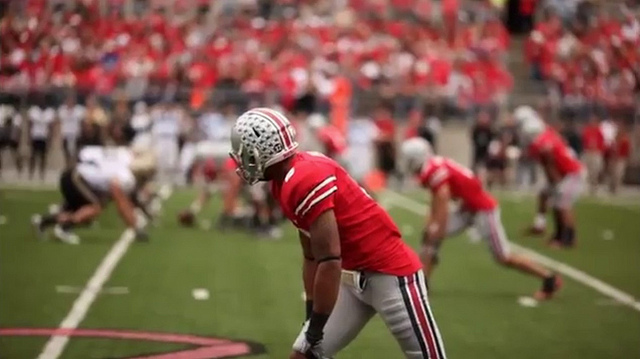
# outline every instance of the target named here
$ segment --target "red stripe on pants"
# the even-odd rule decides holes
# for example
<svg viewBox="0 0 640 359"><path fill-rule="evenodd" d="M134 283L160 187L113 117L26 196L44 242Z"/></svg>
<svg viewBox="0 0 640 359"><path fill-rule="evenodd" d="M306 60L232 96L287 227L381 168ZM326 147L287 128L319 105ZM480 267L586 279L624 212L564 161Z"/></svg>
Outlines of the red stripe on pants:
<svg viewBox="0 0 640 359"><path fill-rule="evenodd" d="M410 294L414 313L425 337L425 342L427 343L429 354L429 358L432 359L438 358L437 350L436 350L434 334L431 327L429 326L424 308L422 304L422 298L420 294L419 282L413 277L411 277L407 284Z"/></svg>

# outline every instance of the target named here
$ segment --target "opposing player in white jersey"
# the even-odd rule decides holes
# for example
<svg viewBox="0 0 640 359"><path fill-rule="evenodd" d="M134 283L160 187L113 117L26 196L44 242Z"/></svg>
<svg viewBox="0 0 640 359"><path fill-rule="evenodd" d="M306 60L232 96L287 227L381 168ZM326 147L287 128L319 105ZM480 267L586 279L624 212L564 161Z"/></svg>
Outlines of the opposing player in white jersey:
<svg viewBox="0 0 640 359"><path fill-rule="evenodd" d="M178 143L180 131L180 124L181 118L184 114L179 109L170 107L167 103L162 103L157 105L151 112L152 126L152 133L154 142L155 152L158 159L158 177L161 182L168 183L172 183L177 170L179 151L179 145Z"/></svg>
<svg viewBox="0 0 640 359"><path fill-rule="evenodd" d="M22 132L22 117L18 111L11 105L0 105L0 176L2 169L2 157L5 149L9 149L14 159L17 172L19 176L22 171L22 157L19 150L19 145Z"/></svg>
<svg viewBox="0 0 640 359"><path fill-rule="evenodd" d="M50 108L45 108L34 105L28 110L27 114L30 140L31 144L31 152L29 160L29 178L32 179L35 172L36 161L39 162L40 177L44 180L47 160L48 149L51 137L52 124L55 119L55 111Z"/></svg>
<svg viewBox="0 0 640 359"><path fill-rule="evenodd" d="M65 157L65 162L68 168L74 162L77 154L77 142L80 136L80 125L84 118L86 113L84 106L77 104L73 96L69 96L64 104L58 108L57 115L60 127L60 131L63 142L63 149Z"/></svg>
<svg viewBox="0 0 640 359"><path fill-rule="evenodd" d="M145 141L150 144L151 140L151 133L152 121L146 103L142 101L139 101L134 104L133 113L130 122L131 129L133 130L134 134L133 142L135 143L139 141Z"/></svg>
<svg viewBox="0 0 640 359"><path fill-rule="evenodd" d="M64 171L60 178L60 189L63 199L60 212L32 216L32 223L37 233L41 238L49 227L54 226L54 234L57 239L69 244L77 244L81 241L78 236L70 232L73 228L91 223L102 211L107 203L111 200L115 202L119 214L127 226L135 231L137 240L146 240L147 236L142 223L136 219L134 208L134 204L131 199L131 194L152 178L156 169L155 155L147 149L120 147L107 148L95 146L85 148L80 152L77 165Z"/></svg>

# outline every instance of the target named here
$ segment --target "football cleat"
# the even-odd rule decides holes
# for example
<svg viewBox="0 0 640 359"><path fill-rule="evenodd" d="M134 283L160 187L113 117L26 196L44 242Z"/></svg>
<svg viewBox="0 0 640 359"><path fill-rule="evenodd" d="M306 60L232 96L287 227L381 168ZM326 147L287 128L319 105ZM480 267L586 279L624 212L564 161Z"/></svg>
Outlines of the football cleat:
<svg viewBox="0 0 640 359"><path fill-rule="evenodd" d="M65 231L60 225L56 225L53 231L55 238L66 244L76 245L80 244L80 240L79 236L71 232Z"/></svg>
<svg viewBox="0 0 640 359"><path fill-rule="evenodd" d="M551 299L556 292L560 290L563 285L562 279L559 275L555 274L550 277L544 279L543 282L542 289L534 294L534 298L539 301Z"/></svg>
<svg viewBox="0 0 640 359"><path fill-rule="evenodd" d="M540 236L545 234L546 230L544 227L529 226L531 227L526 228L524 232L525 232L525 235L534 236Z"/></svg>

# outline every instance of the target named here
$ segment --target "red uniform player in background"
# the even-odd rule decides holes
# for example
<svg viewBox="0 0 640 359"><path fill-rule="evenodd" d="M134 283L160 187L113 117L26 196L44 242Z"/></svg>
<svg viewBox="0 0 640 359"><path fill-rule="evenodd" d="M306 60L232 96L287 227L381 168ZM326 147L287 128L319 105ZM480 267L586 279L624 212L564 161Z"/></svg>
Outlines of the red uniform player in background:
<svg viewBox="0 0 640 359"><path fill-rule="evenodd" d="M242 182L235 174L236 166L234 161L230 158L224 162L222 166L218 165L214 158L198 158L194 170L194 176L202 179L203 183L196 197L189 207L179 213L178 219L181 224L187 226L191 226L195 224L196 217L209 202L213 193L213 183L217 181L222 189L223 205L223 212L219 219L218 226L225 227L230 225L236 215L238 207L238 199L242 186Z"/></svg>
<svg viewBox="0 0 640 359"><path fill-rule="evenodd" d="M271 181L272 196L280 203L283 213L297 227L304 256L302 273L307 302L307 320L294 343L291 358L295 359L332 357L351 342L375 313L379 314L399 343L404 355L409 358L445 358L446 354L428 302L425 280L418 255L402 241L401 234L391 218L336 162L321 154L298 152L294 132L288 119L278 112L267 108L255 108L238 117L232 132L232 156L238 165L238 173L251 185L263 181Z"/></svg>
<svg viewBox="0 0 640 359"><path fill-rule="evenodd" d="M535 298L541 300L550 298L561 286L560 277L524 256L512 253L501 221L499 206L495 199L483 189L480 180L468 169L450 159L434 155L428 142L421 138L413 138L404 142L401 148L403 167L411 173L418 174L419 183L432 192L432 202L430 212L423 235L421 256L425 274L428 278L433 268L438 262L438 254L440 246L445 237L453 236L472 226L476 227L482 238L488 243L495 260L500 264L543 279L542 289L535 293ZM459 207L449 211L449 203L457 200Z"/></svg>
<svg viewBox="0 0 640 359"><path fill-rule="evenodd" d="M344 157L343 157L347 148L347 140L340 130L335 126L328 123L322 115L315 114L310 116L308 120L310 128L314 131L316 137L322 147L322 153L344 166L345 162Z"/></svg>
<svg viewBox="0 0 640 359"><path fill-rule="evenodd" d="M527 145L527 154L542 165L547 181L547 186L540 192L538 210L533 225L528 231L533 234L541 234L545 232L547 207L551 205L556 226L556 230L549 243L552 247L571 247L575 245L575 218L573 210L573 205L584 189L586 175L582 165L573 151L556 131L545 123L534 110L529 108L520 112L516 111L515 117L519 123L521 140Z"/></svg>

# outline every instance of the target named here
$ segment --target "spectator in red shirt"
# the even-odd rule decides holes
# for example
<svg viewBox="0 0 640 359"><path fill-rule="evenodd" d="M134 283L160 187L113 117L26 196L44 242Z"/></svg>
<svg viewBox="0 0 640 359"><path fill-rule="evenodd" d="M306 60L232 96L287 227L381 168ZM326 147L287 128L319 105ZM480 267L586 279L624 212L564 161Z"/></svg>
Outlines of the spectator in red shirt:
<svg viewBox="0 0 640 359"><path fill-rule="evenodd" d="M596 194L600 175L602 173L605 147L604 137L600 129L599 120L597 116L593 115L590 119L589 123L585 125L582 131L583 156L582 160L586 167L591 194Z"/></svg>
<svg viewBox="0 0 640 359"><path fill-rule="evenodd" d="M616 137L611 149L611 157L609 163L610 168L608 169L610 176L609 188L611 193L616 194L623 181L627 164L631 151L631 146L628 134L623 126L619 125Z"/></svg>
<svg viewBox="0 0 640 359"><path fill-rule="evenodd" d="M396 165L395 162L395 137L396 125L392 116L392 107L390 104L384 103L377 108L374 113L374 122L378 130L378 136L376 139L375 143L379 168L387 177L395 172Z"/></svg>

